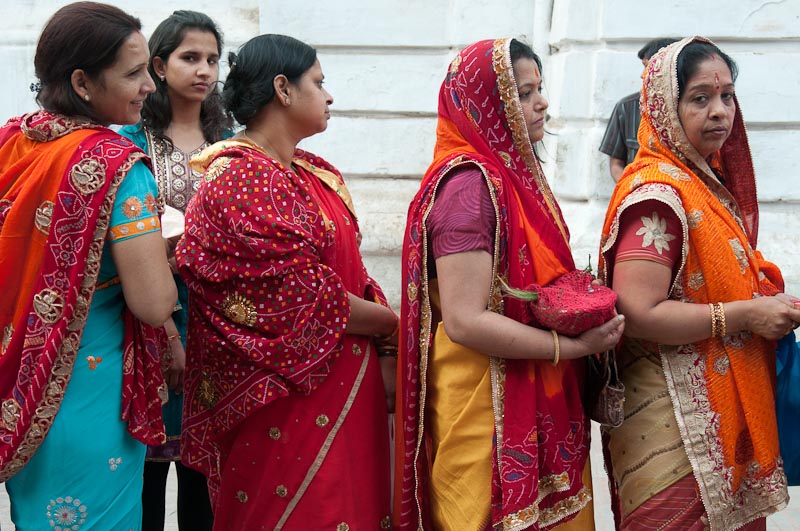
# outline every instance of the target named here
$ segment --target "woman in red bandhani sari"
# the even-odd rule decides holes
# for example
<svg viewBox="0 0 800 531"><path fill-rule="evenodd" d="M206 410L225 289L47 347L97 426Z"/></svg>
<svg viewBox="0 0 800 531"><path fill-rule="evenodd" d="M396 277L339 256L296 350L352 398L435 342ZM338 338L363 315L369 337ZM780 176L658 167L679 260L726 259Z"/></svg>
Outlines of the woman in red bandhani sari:
<svg viewBox="0 0 800 531"><path fill-rule="evenodd" d="M12 519L18 531L53 529L89 531L140 530L142 516L141 495L145 445L164 442L160 392L166 392L158 357L166 338L148 325L161 326L170 315L177 294L162 241L157 206L157 190L143 152L108 128L109 124L134 124L140 119L141 102L155 87L146 69L149 52L138 20L110 5L81 2L61 8L48 22L39 40L34 63L41 86L36 100L45 108L8 121L0 130L0 329L3 335L0 350L0 477L9 493Z"/></svg>
<svg viewBox="0 0 800 531"><path fill-rule="evenodd" d="M517 289L536 283L543 285L574 269L567 229L532 145L542 139L547 102L542 95L541 63L530 47L512 39L479 41L461 51L451 64L441 88L435 157L410 208L403 252L403 292L400 350L400 383L396 457L395 522L399 529L465 531L540 529L593 529L589 459L589 422L582 405L582 357L611 348L621 336L624 321L621 315L574 338L526 325L525 302L500 298L501 281Z"/></svg>
<svg viewBox="0 0 800 531"><path fill-rule="evenodd" d="M326 130L332 96L323 88L323 74L314 49L291 37L264 34L249 41L229 60L232 66L223 91L224 105L246 129L237 136L210 146L196 162L204 168L204 180L186 213L186 232L176 251L179 269L190 291L187 370L182 443L183 462L208 474L215 514L214 530L389 529L390 525L388 410L380 366L394 367L396 348L391 342L399 320L388 307L379 287L366 273L359 250L360 234L351 198L339 172L323 159L295 147L301 139ZM393 370L387 370L387 383L393 389Z"/></svg>

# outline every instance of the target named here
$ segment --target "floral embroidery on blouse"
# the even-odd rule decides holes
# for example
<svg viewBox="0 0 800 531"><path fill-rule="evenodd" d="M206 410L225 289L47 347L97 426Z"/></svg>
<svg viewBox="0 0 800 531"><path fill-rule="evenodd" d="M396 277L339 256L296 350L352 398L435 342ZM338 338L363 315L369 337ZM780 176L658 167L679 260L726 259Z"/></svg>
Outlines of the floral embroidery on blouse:
<svg viewBox="0 0 800 531"><path fill-rule="evenodd" d="M636 233L636 235L643 235L642 248L646 248L652 245L660 255L665 250L670 251L669 241L675 240L676 236L666 232L666 220L659 217L657 212L653 211L651 219L646 216L640 217L643 225Z"/></svg>
<svg viewBox="0 0 800 531"><path fill-rule="evenodd" d="M157 210L157 201L155 197L150 193L145 194L145 207L149 213L155 214Z"/></svg>
<svg viewBox="0 0 800 531"><path fill-rule="evenodd" d="M123 203L123 213L127 218L132 219L138 218L141 214L143 206L141 201L138 197L132 196L125 199Z"/></svg>

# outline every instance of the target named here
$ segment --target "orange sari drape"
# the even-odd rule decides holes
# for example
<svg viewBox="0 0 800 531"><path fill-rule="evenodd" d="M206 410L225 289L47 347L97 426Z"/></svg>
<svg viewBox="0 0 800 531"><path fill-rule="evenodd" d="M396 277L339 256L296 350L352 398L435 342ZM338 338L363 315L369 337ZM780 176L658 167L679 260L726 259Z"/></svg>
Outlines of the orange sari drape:
<svg viewBox="0 0 800 531"><path fill-rule="evenodd" d="M713 156L711 164L700 157L688 141L677 116L677 83L674 72L678 53L692 39L686 39L660 51L648 64L642 98L643 118L639 131L640 152L615 187L603 228L601 274L610 286L613 275L613 263L606 262L618 236L620 216L628 206L644 200L656 199L671 207L683 225L684 243L680 266L668 298L698 304L743 300L776 294L784 289L780 271L756 250L758 215L753 168L742 116L738 104L733 129L721 151ZM773 512L787 503L786 481L779 452L775 408L775 343L745 331L722 338L713 338L675 348L658 346L682 439L713 528L729 529ZM724 176L726 186L718 180L717 174Z"/></svg>
<svg viewBox="0 0 800 531"><path fill-rule="evenodd" d="M145 156L136 146L107 128L85 121L41 111L10 120L0 131L0 290L3 294L0 317L3 336L0 357L0 400L3 406L0 421L0 482L10 478L26 464L46 437L68 385L97 280L102 252L117 188L134 163ZM128 314L126 318L125 359L121 419L127 421L130 434L144 443L160 443L164 438L158 389L163 382L158 360L163 335L144 325Z"/></svg>

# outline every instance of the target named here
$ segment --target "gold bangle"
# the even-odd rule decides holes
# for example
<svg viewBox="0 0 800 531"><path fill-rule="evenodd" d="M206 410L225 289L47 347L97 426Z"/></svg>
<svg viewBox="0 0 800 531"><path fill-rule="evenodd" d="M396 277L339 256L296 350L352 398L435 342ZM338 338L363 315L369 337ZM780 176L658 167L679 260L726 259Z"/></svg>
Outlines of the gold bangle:
<svg viewBox="0 0 800 531"><path fill-rule="evenodd" d="M718 302L716 305L719 324L719 337L724 337L727 335L726 322L726 318L725 313L724 306L722 302Z"/></svg>
<svg viewBox="0 0 800 531"><path fill-rule="evenodd" d="M553 366L557 366L559 361L560 353L560 347L559 342L558 335L556 331L551 329L551 333L553 337L554 345L554 357L552 362Z"/></svg>
<svg viewBox="0 0 800 531"><path fill-rule="evenodd" d="M709 307L711 316L711 337L725 337L727 334L726 320L724 307L724 303L720 302L716 303L709 303Z"/></svg>
<svg viewBox="0 0 800 531"><path fill-rule="evenodd" d="M708 303L709 310L710 314L711 326L711 336L712 338L717 336L717 323L714 304L712 303Z"/></svg>
<svg viewBox="0 0 800 531"><path fill-rule="evenodd" d="M167 338L168 342L171 342L175 340L180 338L180 334L178 333L174 333L176 334L168 335Z"/></svg>

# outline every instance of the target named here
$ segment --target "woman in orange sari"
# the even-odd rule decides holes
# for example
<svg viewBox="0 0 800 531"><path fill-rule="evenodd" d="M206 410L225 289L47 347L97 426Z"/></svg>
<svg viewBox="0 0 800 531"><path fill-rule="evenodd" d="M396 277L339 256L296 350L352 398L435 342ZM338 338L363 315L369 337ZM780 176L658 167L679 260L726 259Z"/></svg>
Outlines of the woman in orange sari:
<svg viewBox="0 0 800 531"><path fill-rule="evenodd" d="M186 212L186 232L177 249L178 268L190 291L187 361L181 459L209 476L216 530L382 529L390 527L390 473L387 407L381 368L394 368L396 347L391 344L399 320L388 307L379 286L367 275L359 250L360 233L351 197L338 170L318 156L295 148L299 140L326 130L333 98L323 87L323 73L313 47L283 35L263 35L250 40L229 60L232 66L223 90L223 103L245 130L204 150L197 162L204 170L204 180Z"/></svg>
<svg viewBox="0 0 800 531"><path fill-rule="evenodd" d="M663 49L650 60L643 83L639 155L626 169L612 196L603 230L601 274L618 294L618 309L628 317L627 335L618 353L621 375L626 387L625 422L606 434L620 530L670 529L701 530L766 529L765 517L788 504L786 480L779 451L775 412L775 341L800 323L800 312L783 290L781 272L757 251L758 211L753 167L742 117L734 91L736 68L732 60L709 41L695 36Z"/></svg>
<svg viewBox="0 0 800 531"><path fill-rule="evenodd" d="M440 92L435 159L410 207L403 252L403 286L400 384L396 459L395 520L400 530L419 529L461 531L552 528L567 523L565 529L593 529L589 466L589 422L582 405L583 357L613 347L621 336L624 321L621 315L574 338L527 325L525 303L500 297L502 282L519 289L534 283L544 285L575 268L568 243L570 236L532 145L542 139L547 102L542 95L541 63L531 48L515 39L485 40L464 48L452 62Z"/></svg>

